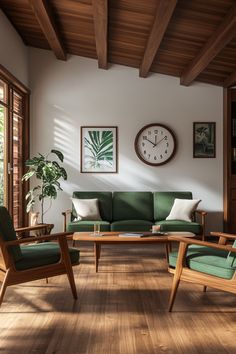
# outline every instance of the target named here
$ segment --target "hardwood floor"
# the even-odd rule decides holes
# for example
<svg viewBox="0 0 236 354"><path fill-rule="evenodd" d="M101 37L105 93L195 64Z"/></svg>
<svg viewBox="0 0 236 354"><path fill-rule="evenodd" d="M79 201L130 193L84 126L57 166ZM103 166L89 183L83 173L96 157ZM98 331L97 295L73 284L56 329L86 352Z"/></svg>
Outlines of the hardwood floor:
<svg viewBox="0 0 236 354"><path fill-rule="evenodd" d="M94 267L93 248L87 245L81 247L81 265L74 268L78 295L77 303L73 300L66 276L51 278L48 285L44 280L11 287L8 289L0 311L0 353L4 353L77 354L133 354L180 353L193 354L198 353L205 354L209 353L220 354L236 352L235 336L236 332L236 299L234 295L210 289L204 294L201 286L181 283L174 309L172 313L167 312L168 299L172 280L172 276L167 273L167 267L164 255L164 246L145 245L143 248L124 245L119 247L103 246L99 267L99 272L95 274Z"/></svg>

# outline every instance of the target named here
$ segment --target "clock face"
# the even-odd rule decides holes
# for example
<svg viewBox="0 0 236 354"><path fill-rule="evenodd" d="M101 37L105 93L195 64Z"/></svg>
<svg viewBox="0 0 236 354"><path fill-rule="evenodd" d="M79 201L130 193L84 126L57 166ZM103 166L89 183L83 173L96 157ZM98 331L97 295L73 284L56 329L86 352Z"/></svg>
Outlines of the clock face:
<svg viewBox="0 0 236 354"><path fill-rule="evenodd" d="M171 130L165 126L160 124L151 124L142 128L138 133L135 140L135 150L138 156L144 163L155 166L164 164L170 160L174 155L175 151L176 143L175 137Z"/></svg>

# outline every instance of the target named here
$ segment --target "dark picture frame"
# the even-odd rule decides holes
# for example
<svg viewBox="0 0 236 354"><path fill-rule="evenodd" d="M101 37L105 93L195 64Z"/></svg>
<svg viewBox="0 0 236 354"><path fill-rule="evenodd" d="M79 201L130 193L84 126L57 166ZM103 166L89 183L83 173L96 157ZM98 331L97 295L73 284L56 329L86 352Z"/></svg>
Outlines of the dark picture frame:
<svg viewBox="0 0 236 354"><path fill-rule="evenodd" d="M81 126L81 132L80 169L81 173L118 173L118 126Z"/></svg>
<svg viewBox="0 0 236 354"><path fill-rule="evenodd" d="M215 158L216 156L216 123L214 122L194 122L193 125L193 157L196 158Z"/></svg>

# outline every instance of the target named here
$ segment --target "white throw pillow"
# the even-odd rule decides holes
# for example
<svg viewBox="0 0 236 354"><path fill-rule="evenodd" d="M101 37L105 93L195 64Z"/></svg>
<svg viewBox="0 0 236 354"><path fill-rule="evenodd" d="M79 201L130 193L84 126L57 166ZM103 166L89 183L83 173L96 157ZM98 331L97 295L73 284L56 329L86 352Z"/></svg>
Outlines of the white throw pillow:
<svg viewBox="0 0 236 354"><path fill-rule="evenodd" d="M75 210L77 214L77 220L102 220L100 214L99 210L98 199L82 199L72 198L72 202L74 206Z"/></svg>
<svg viewBox="0 0 236 354"><path fill-rule="evenodd" d="M191 222L192 221L191 217L193 212L194 212L201 200L199 199L175 199L171 210L169 215L166 218L166 220L179 220Z"/></svg>

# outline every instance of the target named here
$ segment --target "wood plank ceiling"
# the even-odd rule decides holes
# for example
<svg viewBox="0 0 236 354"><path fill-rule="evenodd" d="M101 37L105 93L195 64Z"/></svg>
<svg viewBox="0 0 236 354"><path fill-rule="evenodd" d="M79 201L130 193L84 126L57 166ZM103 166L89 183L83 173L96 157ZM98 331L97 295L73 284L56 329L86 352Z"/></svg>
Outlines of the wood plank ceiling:
<svg viewBox="0 0 236 354"><path fill-rule="evenodd" d="M138 68L140 77L146 77L152 72L160 73L180 77L180 84L189 85L195 80L228 87L236 84L236 0L0 0L0 7L9 19L20 35L26 45L46 49L52 49L58 59L66 60L67 54L71 54L98 59L99 68L107 69L114 63Z"/></svg>

